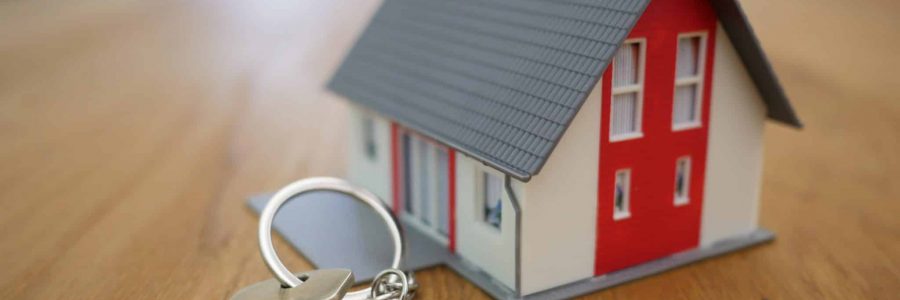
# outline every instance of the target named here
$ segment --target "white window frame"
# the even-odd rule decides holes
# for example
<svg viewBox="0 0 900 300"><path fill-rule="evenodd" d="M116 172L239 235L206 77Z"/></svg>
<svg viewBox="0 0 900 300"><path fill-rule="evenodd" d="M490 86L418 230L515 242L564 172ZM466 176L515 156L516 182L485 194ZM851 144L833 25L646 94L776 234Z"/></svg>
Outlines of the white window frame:
<svg viewBox="0 0 900 300"><path fill-rule="evenodd" d="M501 173L486 167L482 167L480 168L475 168L475 195L476 203L475 207L476 211L475 216L476 220L475 221L491 231L499 234L502 232L503 222L506 212L503 202L504 202L505 187L503 183L504 177ZM483 210L486 205L486 190L484 176L488 175L493 176L501 180L500 198L501 214L499 227L496 227L485 220L484 212Z"/></svg>
<svg viewBox="0 0 900 300"><path fill-rule="evenodd" d="M678 78L677 71L677 52L676 55L676 67L673 71L675 84L673 88L672 107L672 131L678 131L687 130L702 127L702 115L704 83L706 67L705 67L708 38L708 31L699 31L695 32L682 33L677 36L676 47L682 39L689 38L700 37L700 42L698 52L697 71L697 75L689 78ZM695 112L696 120L688 122L675 123L675 101L674 97L678 87L692 84L696 84L697 88L695 95Z"/></svg>
<svg viewBox="0 0 900 300"><path fill-rule="evenodd" d="M398 133L402 135L408 135L411 141L410 150L411 159L410 160L413 165L410 169L414 173L409 177L413 182L412 195L404 195L404 197L413 197L411 203L413 204L409 212L405 206L401 211L401 217L404 221L435 240L445 246L449 244L449 236L440 232L439 225L440 220L439 215L440 211L438 197L438 183L439 177L437 173L438 169L438 153L439 149L443 149L449 153L449 148L443 145L438 143L427 137L408 130L400 130ZM422 197L419 184L422 177L420 173L421 167L423 160L420 149L421 145L425 145L430 153L429 157L433 158L431 165L427 170L428 174L424 176L428 181L427 183L429 187L427 199ZM422 206L422 201L430 201L427 212L423 211ZM423 221L424 217L430 220L430 224ZM404 185L411 184L408 182L403 182ZM405 201L401 201L401 205L405 205ZM451 180L448 176L447 181Z"/></svg>
<svg viewBox="0 0 900 300"><path fill-rule="evenodd" d="M632 174L631 169L621 169L616 171L614 177L612 205L613 203L613 219L616 221L627 219L631 217L630 202L631 194L631 190ZM624 191L624 210L621 212L615 204L616 192L616 183L618 180L620 174L625 173L626 180L623 191Z"/></svg>
<svg viewBox="0 0 900 300"><path fill-rule="evenodd" d="M620 87L615 87L611 82L611 92L609 108L609 128L610 142L622 141L636 139L643 137L642 127L643 103L646 67L646 52L647 42L646 38L634 38L625 40L622 45L635 44L639 44L638 77L637 75L638 83L632 85ZM613 131L614 116L613 111L614 99L617 94L637 92L637 97L635 121L636 123L634 132L623 134L614 134ZM614 78L616 60L613 60L611 75Z"/></svg>
<svg viewBox="0 0 900 300"><path fill-rule="evenodd" d="M678 195L677 189L674 190L674 200L673 202L675 206L681 206L686 205L690 203L690 186L692 167L692 160L690 156L683 156L676 159L675 166L675 179L677 185L678 166L682 161L686 161L685 174L684 184L685 186L683 195Z"/></svg>

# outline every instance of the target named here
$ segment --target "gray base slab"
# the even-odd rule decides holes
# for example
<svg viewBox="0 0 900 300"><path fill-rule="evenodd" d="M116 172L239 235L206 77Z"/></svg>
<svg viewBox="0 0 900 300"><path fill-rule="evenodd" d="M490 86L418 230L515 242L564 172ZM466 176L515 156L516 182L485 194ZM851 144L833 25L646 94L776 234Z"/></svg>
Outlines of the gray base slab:
<svg viewBox="0 0 900 300"><path fill-rule="evenodd" d="M759 229L750 234L721 241L710 246L687 251L605 275L579 281L524 297L526 299L563 299L585 294L653 275L691 263L717 256L755 245L768 242L774 240L774 234L764 229Z"/></svg>
<svg viewBox="0 0 900 300"><path fill-rule="evenodd" d="M318 268L351 268L359 282L369 281L379 272L388 266L392 251L387 231L375 214L363 205L341 194L328 192L314 192L301 195L303 201L290 201L279 211L273 226L288 242ZM408 250L403 269L418 270L443 263L478 286L494 298L503 299L563 299L585 294L656 274L694 262L773 240L774 236L771 232L761 229L747 235L724 240L707 247L687 251L612 273L571 283L548 290L522 297L506 286L496 281L473 265L460 258L412 226L401 225L405 231ZM258 214L271 194L253 196L247 204Z"/></svg>

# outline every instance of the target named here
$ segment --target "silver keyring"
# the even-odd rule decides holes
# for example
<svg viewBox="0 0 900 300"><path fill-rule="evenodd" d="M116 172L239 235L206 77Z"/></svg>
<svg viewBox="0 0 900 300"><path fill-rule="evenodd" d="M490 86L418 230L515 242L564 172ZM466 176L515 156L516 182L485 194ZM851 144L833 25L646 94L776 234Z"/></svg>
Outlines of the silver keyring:
<svg viewBox="0 0 900 300"><path fill-rule="evenodd" d="M387 226L395 249L391 269L398 269L404 253L403 235L394 216L385 205L381 202L377 196L366 190L356 187L341 179L325 177L315 177L297 181L285 186L274 195L265 206L260 217L259 230L259 244L262 256L268 268L283 285L291 288L299 286L303 283L292 273L287 269L277 255L272 242L271 227L276 213L287 201L300 194L313 191L332 191L345 194L366 204L378 214ZM364 299L371 293L371 287L366 289L346 294L347 298Z"/></svg>

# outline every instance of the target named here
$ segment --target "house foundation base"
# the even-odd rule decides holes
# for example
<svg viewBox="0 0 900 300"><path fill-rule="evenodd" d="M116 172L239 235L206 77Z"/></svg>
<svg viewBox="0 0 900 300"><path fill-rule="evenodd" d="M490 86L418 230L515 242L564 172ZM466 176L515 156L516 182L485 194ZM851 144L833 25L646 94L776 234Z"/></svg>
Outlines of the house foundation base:
<svg viewBox="0 0 900 300"><path fill-rule="evenodd" d="M291 201L279 210L273 225L276 231L317 268L348 268L353 270L357 283L368 281L388 266L392 251L387 231L375 214L362 204L342 194L329 192L313 192L300 195L304 201ZM766 229L759 229L749 234L726 239L709 246L679 253L601 276L585 279L533 294L518 296L515 291L496 281L473 265L450 252L445 245L441 245L412 226L402 225L407 243L407 254L402 268L406 270L418 270L442 264L446 265L493 297L500 299L563 299L585 294L653 275L688 264L773 240L775 235ZM258 214L272 194L252 196L247 205Z"/></svg>

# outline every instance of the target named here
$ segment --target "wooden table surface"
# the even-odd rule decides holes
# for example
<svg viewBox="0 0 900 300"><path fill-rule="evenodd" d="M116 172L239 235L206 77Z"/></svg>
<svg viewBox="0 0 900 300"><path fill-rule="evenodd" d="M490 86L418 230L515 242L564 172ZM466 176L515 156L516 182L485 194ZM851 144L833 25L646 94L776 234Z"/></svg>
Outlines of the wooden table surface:
<svg viewBox="0 0 900 300"><path fill-rule="evenodd" d="M61 1L0 2L0 299L223 299L244 285L270 277L256 250L256 218L244 205L245 196L273 189L305 175L342 175L347 105L322 87L380 1L121 1L111 4L101 0ZM626 299L809 299L900 298L900 81L896 72L900 69L900 2L893 0L748 0L744 3L761 39L807 127L802 132L773 124L767 126L761 225L778 233L777 241L599 292L587 298ZM422 286L421 299L487 298L484 293L445 267L417 273ZM285 260L296 271L310 268L300 256L292 253ZM282 253L291 253L283 241L276 242Z"/></svg>

